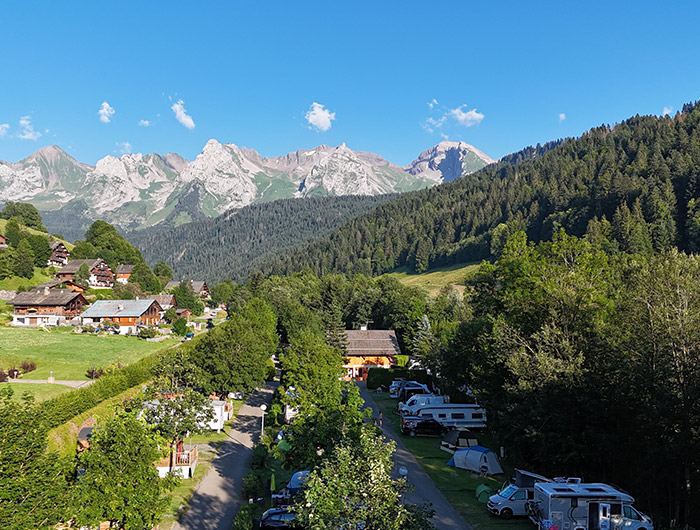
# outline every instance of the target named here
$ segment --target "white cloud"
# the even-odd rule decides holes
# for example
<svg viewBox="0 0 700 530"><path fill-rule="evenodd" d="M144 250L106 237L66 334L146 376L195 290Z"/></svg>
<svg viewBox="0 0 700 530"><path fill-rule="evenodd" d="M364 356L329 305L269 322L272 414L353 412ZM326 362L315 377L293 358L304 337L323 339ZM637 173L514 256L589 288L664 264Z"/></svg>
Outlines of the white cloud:
<svg viewBox="0 0 700 530"><path fill-rule="evenodd" d="M565 113L561 113L557 115L560 122L564 121L566 119L566 115Z"/></svg>
<svg viewBox="0 0 700 530"><path fill-rule="evenodd" d="M138 126L143 127L148 127L151 125L150 121L141 119L138 123Z"/></svg>
<svg viewBox="0 0 700 530"><path fill-rule="evenodd" d="M466 103L454 109L450 109L447 114L448 115L456 120L461 126L470 127L478 124L485 118L484 114L480 113L475 109L467 110L465 112Z"/></svg>
<svg viewBox="0 0 700 530"><path fill-rule="evenodd" d="M117 142L116 145L118 147L119 153L124 154L130 154L132 151L132 145L128 142Z"/></svg>
<svg viewBox="0 0 700 530"><path fill-rule="evenodd" d="M22 116L19 121L20 131L17 135L18 138L25 140L32 140L36 141L42 134L38 131L35 131L31 123L31 116Z"/></svg>
<svg viewBox="0 0 700 530"><path fill-rule="evenodd" d="M325 106L316 102L313 102L305 116L305 118L311 127L315 128L316 130L325 132L331 128L331 123L335 118L335 113L325 108Z"/></svg>
<svg viewBox="0 0 700 530"><path fill-rule="evenodd" d="M441 131L440 135L443 139L447 141L449 140L449 136L446 134L442 132Z"/></svg>
<svg viewBox="0 0 700 530"><path fill-rule="evenodd" d="M437 129L441 128L447 120L447 116L445 115L437 119L431 117L427 118L425 122L421 125L430 135Z"/></svg>
<svg viewBox="0 0 700 530"><path fill-rule="evenodd" d="M665 107L664 106L662 115L665 116L666 116L670 115L673 109L672 107Z"/></svg>
<svg viewBox="0 0 700 530"><path fill-rule="evenodd" d="M177 120L185 127L191 130L195 128L195 124L191 116L188 115L186 110L184 107L184 101L180 99L171 106Z"/></svg>
<svg viewBox="0 0 700 530"><path fill-rule="evenodd" d="M430 109L433 109L437 104L438 106L438 101L434 98L433 97L432 101L428 102L427 104Z"/></svg>
<svg viewBox="0 0 700 530"><path fill-rule="evenodd" d="M98 112L99 116L99 120L104 123L110 123L112 117L115 113L114 108L110 106L108 102L104 101L101 106Z"/></svg>
<svg viewBox="0 0 700 530"><path fill-rule="evenodd" d="M7 131L8 132L10 127L9 124L5 123L4 124L0 124L0 137L3 137L7 135Z"/></svg>

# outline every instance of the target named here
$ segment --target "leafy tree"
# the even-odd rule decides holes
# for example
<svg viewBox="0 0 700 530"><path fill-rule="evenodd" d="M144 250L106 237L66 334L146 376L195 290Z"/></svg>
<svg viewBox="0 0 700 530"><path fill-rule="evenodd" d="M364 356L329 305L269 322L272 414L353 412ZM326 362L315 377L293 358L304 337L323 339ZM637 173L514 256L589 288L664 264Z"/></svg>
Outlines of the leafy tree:
<svg viewBox="0 0 700 530"><path fill-rule="evenodd" d="M47 228L43 225L42 218L36 207L29 203L25 203L8 201L0 213L0 218L7 219L17 218L23 225L29 228L33 228L42 232L47 232Z"/></svg>
<svg viewBox="0 0 700 530"><path fill-rule="evenodd" d="M22 239L17 247L14 257L13 271L15 275L27 278L31 278L34 273L34 267L35 259L34 254L30 245L26 239Z"/></svg>
<svg viewBox="0 0 700 530"><path fill-rule="evenodd" d="M139 285L144 292L155 293L159 292L161 289L161 283L157 276L154 274L145 262L139 262L134 267L128 281L131 283L135 283Z"/></svg>
<svg viewBox="0 0 700 530"><path fill-rule="evenodd" d="M303 526L312 530L333 530L339 528L373 528L389 530L397 530L410 527L428 529L433 527L424 515L422 521L416 521L415 512L411 515L400 499L408 487L403 479L393 480L392 475L393 463L391 456L394 450L393 442L385 443L370 427L364 427L356 443L341 443L333 449L331 454L321 466L310 473L301 497L293 507Z"/></svg>
<svg viewBox="0 0 700 530"><path fill-rule="evenodd" d="M95 221L86 232L85 237L85 241L77 241L75 246L71 253L72 259L83 259L102 258L114 269L120 264L138 264L144 261L140 251L131 245L127 240L122 237L112 225L103 221Z"/></svg>
<svg viewBox="0 0 700 530"><path fill-rule="evenodd" d="M75 275L75 282L83 287L88 285L91 274L90 270L86 263L82 263L79 268Z"/></svg>
<svg viewBox="0 0 700 530"><path fill-rule="evenodd" d="M153 268L153 273L160 279L162 284L164 285L172 279L173 275L173 269L168 265L162 261Z"/></svg>
<svg viewBox="0 0 700 530"><path fill-rule="evenodd" d="M172 289L172 294L175 296L177 308L188 309L192 311L196 315L201 315L204 311L204 305L198 294L193 291L192 284L190 280L182 280L179 285Z"/></svg>
<svg viewBox="0 0 700 530"><path fill-rule="evenodd" d="M178 318L177 315L176 308L172 307L165 311L164 316L163 318L168 322L172 324Z"/></svg>
<svg viewBox="0 0 700 530"><path fill-rule="evenodd" d="M130 413L120 411L104 425L94 431L90 441L90 449L79 454L79 462L84 471L77 484L77 520L79 524L95 527L102 521L107 521L119 528L139 530L157 525L168 504L167 492L174 488L176 481L172 478L160 479L153 463L163 456L153 433Z"/></svg>
<svg viewBox="0 0 700 530"><path fill-rule="evenodd" d="M51 247L50 249L48 238L45 236L37 234L27 234L25 238L29 244L34 254L34 265L39 268L46 267L48 259L51 255Z"/></svg>
<svg viewBox="0 0 700 530"><path fill-rule="evenodd" d="M174 333L180 336L185 336L188 330L187 325L187 320L184 318L176 317L172 322L172 328Z"/></svg>
<svg viewBox="0 0 700 530"><path fill-rule="evenodd" d="M21 238L20 227L19 223L17 218L13 217L7 222L5 230L5 235L8 241L9 245L16 248L19 244Z"/></svg>

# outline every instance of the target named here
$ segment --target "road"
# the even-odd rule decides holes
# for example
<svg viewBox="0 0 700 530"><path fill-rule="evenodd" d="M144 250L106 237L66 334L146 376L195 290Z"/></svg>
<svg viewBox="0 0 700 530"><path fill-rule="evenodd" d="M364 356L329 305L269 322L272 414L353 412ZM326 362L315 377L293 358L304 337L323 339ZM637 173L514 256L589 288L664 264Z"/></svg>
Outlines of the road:
<svg viewBox="0 0 700 530"><path fill-rule="evenodd" d="M255 392L248 398L235 419L229 439L221 445L209 471L196 488L190 501L190 508L173 527L173 530L230 530L234 519L242 503L241 492L243 479L249 471L253 449L260 436L262 411L259 406L265 403L269 408L276 384L268 383L266 387Z"/></svg>
<svg viewBox="0 0 700 530"><path fill-rule="evenodd" d="M394 430L390 421L383 421L382 429L387 437L396 443L396 450L393 457L395 464L395 470L404 465L408 470L408 479L414 488L413 492L406 494L405 498L407 502L414 504L431 503L435 513L431 521L439 530L472 530L471 526L464 521L460 515L448 502L442 494L436 487L429 475L425 472L412 454L405 446L400 438ZM361 395L368 407L372 408L374 418L378 417L379 410L364 382L357 382Z"/></svg>

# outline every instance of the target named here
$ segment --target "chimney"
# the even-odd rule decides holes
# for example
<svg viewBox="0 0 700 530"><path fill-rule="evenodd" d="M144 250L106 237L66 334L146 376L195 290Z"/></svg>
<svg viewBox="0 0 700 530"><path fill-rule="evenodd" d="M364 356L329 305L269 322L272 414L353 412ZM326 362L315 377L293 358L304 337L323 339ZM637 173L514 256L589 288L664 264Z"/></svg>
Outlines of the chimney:
<svg viewBox="0 0 700 530"><path fill-rule="evenodd" d="M118 304L118 309L119 311L123 311L124 310L124 306L120 304L119 306Z"/></svg>
<svg viewBox="0 0 700 530"><path fill-rule="evenodd" d="M49 287L47 286L45 286L44 289L44 295L48 296L50 291Z"/></svg>

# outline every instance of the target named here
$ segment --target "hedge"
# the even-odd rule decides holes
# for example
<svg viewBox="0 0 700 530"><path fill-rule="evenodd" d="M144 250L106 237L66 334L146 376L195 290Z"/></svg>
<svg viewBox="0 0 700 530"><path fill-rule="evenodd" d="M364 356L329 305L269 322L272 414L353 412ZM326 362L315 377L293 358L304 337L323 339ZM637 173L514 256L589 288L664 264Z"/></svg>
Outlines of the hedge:
<svg viewBox="0 0 700 530"><path fill-rule="evenodd" d="M408 380L414 380L420 383L426 384L430 384L432 380L431 376L424 370L412 370L400 367L393 367L388 369L380 368L370 368L368 373L367 384L367 389L375 389L382 386L388 389L393 379L400 378L404 378Z"/></svg>

